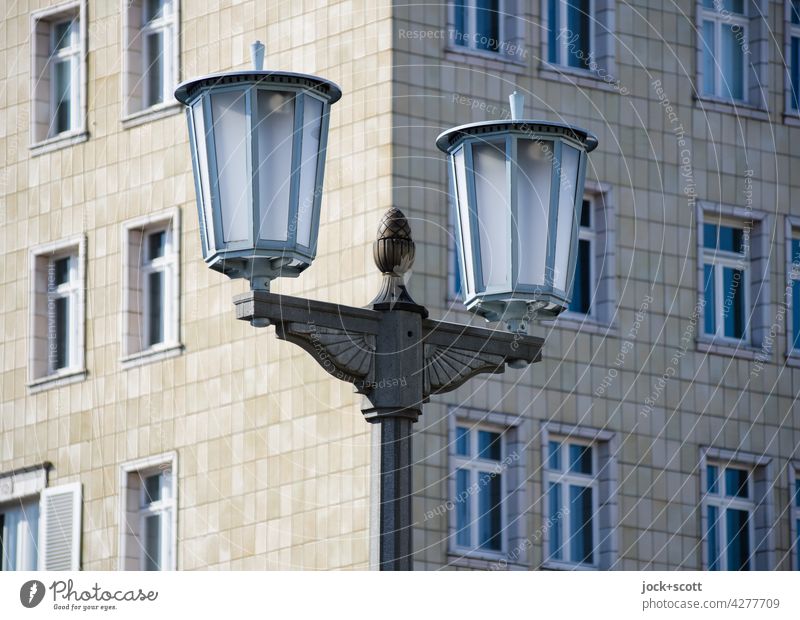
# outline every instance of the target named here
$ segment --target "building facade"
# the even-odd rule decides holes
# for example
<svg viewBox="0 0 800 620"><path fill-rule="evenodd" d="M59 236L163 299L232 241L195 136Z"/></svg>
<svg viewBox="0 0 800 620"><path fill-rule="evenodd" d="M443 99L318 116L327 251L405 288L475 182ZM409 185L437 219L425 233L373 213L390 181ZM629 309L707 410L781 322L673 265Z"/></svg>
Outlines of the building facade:
<svg viewBox="0 0 800 620"><path fill-rule="evenodd" d="M207 269L202 262L185 118L171 94L179 80L248 66L251 41L266 42L266 67L317 74L340 84L345 96L332 108L318 258L298 280L276 282L273 291L366 306L380 284L370 248L381 216L392 205L408 216L418 250L408 289L438 319L476 322L460 306L446 161L433 145L438 132L462 123L508 116L507 97L515 89L526 94L526 116L573 123L597 133L601 146L590 155L572 306L561 318L534 327L546 340L543 362L496 376L482 376L427 404L414 438L414 565L420 569L799 569L800 481L800 293L800 119L800 9L796 2L749 0L658 2L470 0L424 4L157 0L11 4L0 25L5 81L0 93L2 374L0 406L0 521L3 569L369 569L370 433L350 386L332 379L303 352L235 318L231 298L247 286Z"/></svg>

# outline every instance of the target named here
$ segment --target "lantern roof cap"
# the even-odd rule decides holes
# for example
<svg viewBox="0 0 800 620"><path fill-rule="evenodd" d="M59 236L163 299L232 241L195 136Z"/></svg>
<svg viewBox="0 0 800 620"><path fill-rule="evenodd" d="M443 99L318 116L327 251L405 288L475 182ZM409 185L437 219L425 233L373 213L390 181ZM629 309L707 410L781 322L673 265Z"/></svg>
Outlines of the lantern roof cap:
<svg viewBox="0 0 800 620"><path fill-rule="evenodd" d="M504 119L502 120L492 120L466 124L451 128L441 133L436 140L436 146L442 151L447 153L459 142L464 138L475 137L503 132L512 132L529 133L538 137L544 134L549 134L571 138L582 144L588 153L598 146L598 139L594 134L578 126L544 120L524 119Z"/></svg>
<svg viewBox="0 0 800 620"><path fill-rule="evenodd" d="M204 88L211 87L220 87L239 84L250 84L255 85L262 84L296 86L304 87L327 99L328 103L333 104L341 98L342 92L338 85L328 80L309 74L269 70L248 70L240 71L215 73L185 81L177 86L174 95L177 100L186 105L190 104L197 92Z"/></svg>

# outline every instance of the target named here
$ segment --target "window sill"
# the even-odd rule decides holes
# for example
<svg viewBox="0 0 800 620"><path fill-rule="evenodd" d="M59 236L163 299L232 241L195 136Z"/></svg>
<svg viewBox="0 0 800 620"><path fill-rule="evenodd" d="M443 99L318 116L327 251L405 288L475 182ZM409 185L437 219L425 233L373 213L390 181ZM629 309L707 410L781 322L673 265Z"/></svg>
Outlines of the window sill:
<svg viewBox="0 0 800 620"><path fill-rule="evenodd" d="M695 105L705 111L710 111L722 113L733 114L738 117L742 117L755 120L770 121L770 113L765 109L754 106L745 102L729 100L722 98L705 95L694 95Z"/></svg>
<svg viewBox="0 0 800 620"><path fill-rule="evenodd" d="M595 566L555 560L546 560L541 567L542 570L564 571L597 571L599 567Z"/></svg>
<svg viewBox="0 0 800 620"><path fill-rule="evenodd" d="M698 351L712 354L716 354L731 357L736 357L749 360L756 360L763 350L747 344L718 340L699 339L696 343Z"/></svg>
<svg viewBox="0 0 800 620"><path fill-rule="evenodd" d="M29 145L31 156L37 156L74 145L87 141L89 137L89 132L83 129L68 132L64 132L46 140Z"/></svg>
<svg viewBox="0 0 800 620"><path fill-rule="evenodd" d="M445 59L453 61L468 64L477 64L488 69L511 71L517 73L523 73L527 65L525 58L524 48L520 48L521 56L479 50L463 46L449 44L444 47Z"/></svg>
<svg viewBox="0 0 800 620"><path fill-rule="evenodd" d="M135 353L125 356L120 359L120 363L123 370L141 366L146 364L164 360L181 355L185 347L180 343L170 343L152 347L140 352Z"/></svg>
<svg viewBox="0 0 800 620"><path fill-rule="evenodd" d="M785 354L785 365L789 367L800 368L800 351L790 352Z"/></svg>
<svg viewBox="0 0 800 620"><path fill-rule="evenodd" d="M783 123L791 126L800 127L800 112L796 112L792 113L783 113Z"/></svg>
<svg viewBox="0 0 800 620"><path fill-rule="evenodd" d="M507 555L501 553L497 553L473 551L466 551L450 550L448 553L448 565L479 570L526 570L527 566L516 561L510 561Z"/></svg>
<svg viewBox="0 0 800 620"><path fill-rule="evenodd" d="M64 386L84 380L88 374L85 368L79 369L67 369L30 381L27 386L30 394L38 393L52 388Z"/></svg>
<svg viewBox="0 0 800 620"><path fill-rule="evenodd" d="M588 88L594 88L610 92L618 92L621 94L628 94L627 88L623 93L623 87L619 87L617 79L608 80L589 70L553 64L545 62L541 62L538 69L538 77L542 79L564 83L573 86L578 86ZM614 76L608 75L609 79Z"/></svg>
<svg viewBox="0 0 800 620"><path fill-rule="evenodd" d="M135 127L157 120L181 113L181 105L177 102L168 102L123 116L121 120L123 129L127 129Z"/></svg>
<svg viewBox="0 0 800 620"><path fill-rule="evenodd" d="M617 334L617 325L613 323L606 323L590 316L567 311L555 319L540 322L544 326L561 328L584 333L594 334L608 336Z"/></svg>

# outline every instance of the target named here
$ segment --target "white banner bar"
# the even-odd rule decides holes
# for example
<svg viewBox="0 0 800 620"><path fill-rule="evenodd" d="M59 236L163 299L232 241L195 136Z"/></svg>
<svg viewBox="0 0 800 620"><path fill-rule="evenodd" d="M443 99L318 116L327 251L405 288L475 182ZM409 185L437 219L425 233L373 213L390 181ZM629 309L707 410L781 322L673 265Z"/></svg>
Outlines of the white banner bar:
<svg viewBox="0 0 800 620"><path fill-rule="evenodd" d="M0 618L145 618L218 618L224 620L243 617L276 618L378 618L382 620L421 618L547 618L550 613L569 618L739 618L800 619L800 572L720 573L692 572L439 572L428 573L198 572L143 573L105 572L54 573L40 572L0 573Z"/></svg>

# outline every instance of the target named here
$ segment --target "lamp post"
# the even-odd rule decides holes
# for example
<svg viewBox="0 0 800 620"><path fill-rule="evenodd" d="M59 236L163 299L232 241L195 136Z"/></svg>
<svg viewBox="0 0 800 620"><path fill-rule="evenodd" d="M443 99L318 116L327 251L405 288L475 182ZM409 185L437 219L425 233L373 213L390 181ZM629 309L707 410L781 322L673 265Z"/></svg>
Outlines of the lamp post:
<svg viewBox="0 0 800 620"><path fill-rule="evenodd" d="M254 70L213 75L185 82L176 89L176 98L186 105L204 257L209 266L235 278L249 278L252 290L234 298L236 317L258 327L274 324L277 337L302 347L333 377L351 383L363 397L362 414L372 426L373 473L370 524L373 544L370 564L382 570L412 569L412 506L411 445L412 427L430 396L453 390L479 373L502 373L506 366L523 367L541 358L542 339L525 334L528 320L537 312L555 313L569 304L569 280L559 273L573 268L586 153L597 143L589 133L562 125L519 121L466 125L441 134L436 144L450 154L459 219L459 250L468 308L492 321L505 320L509 331L461 325L430 319L426 308L414 302L403 280L413 263L415 250L408 221L400 210L392 207L382 218L373 247L374 260L383 277L380 291L366 309L270 293L269 282L278 276L296 277L315 257L329 108L342 95L337 85L313 76L262 70L263 45L253 44ZM537 156L534 145L543 135L554 151L548 163ZM515 232L523 221L537 237L523 239ZM568 181L554 180L566 166ZM487 215L490 204L497 217Z"/></svg>

